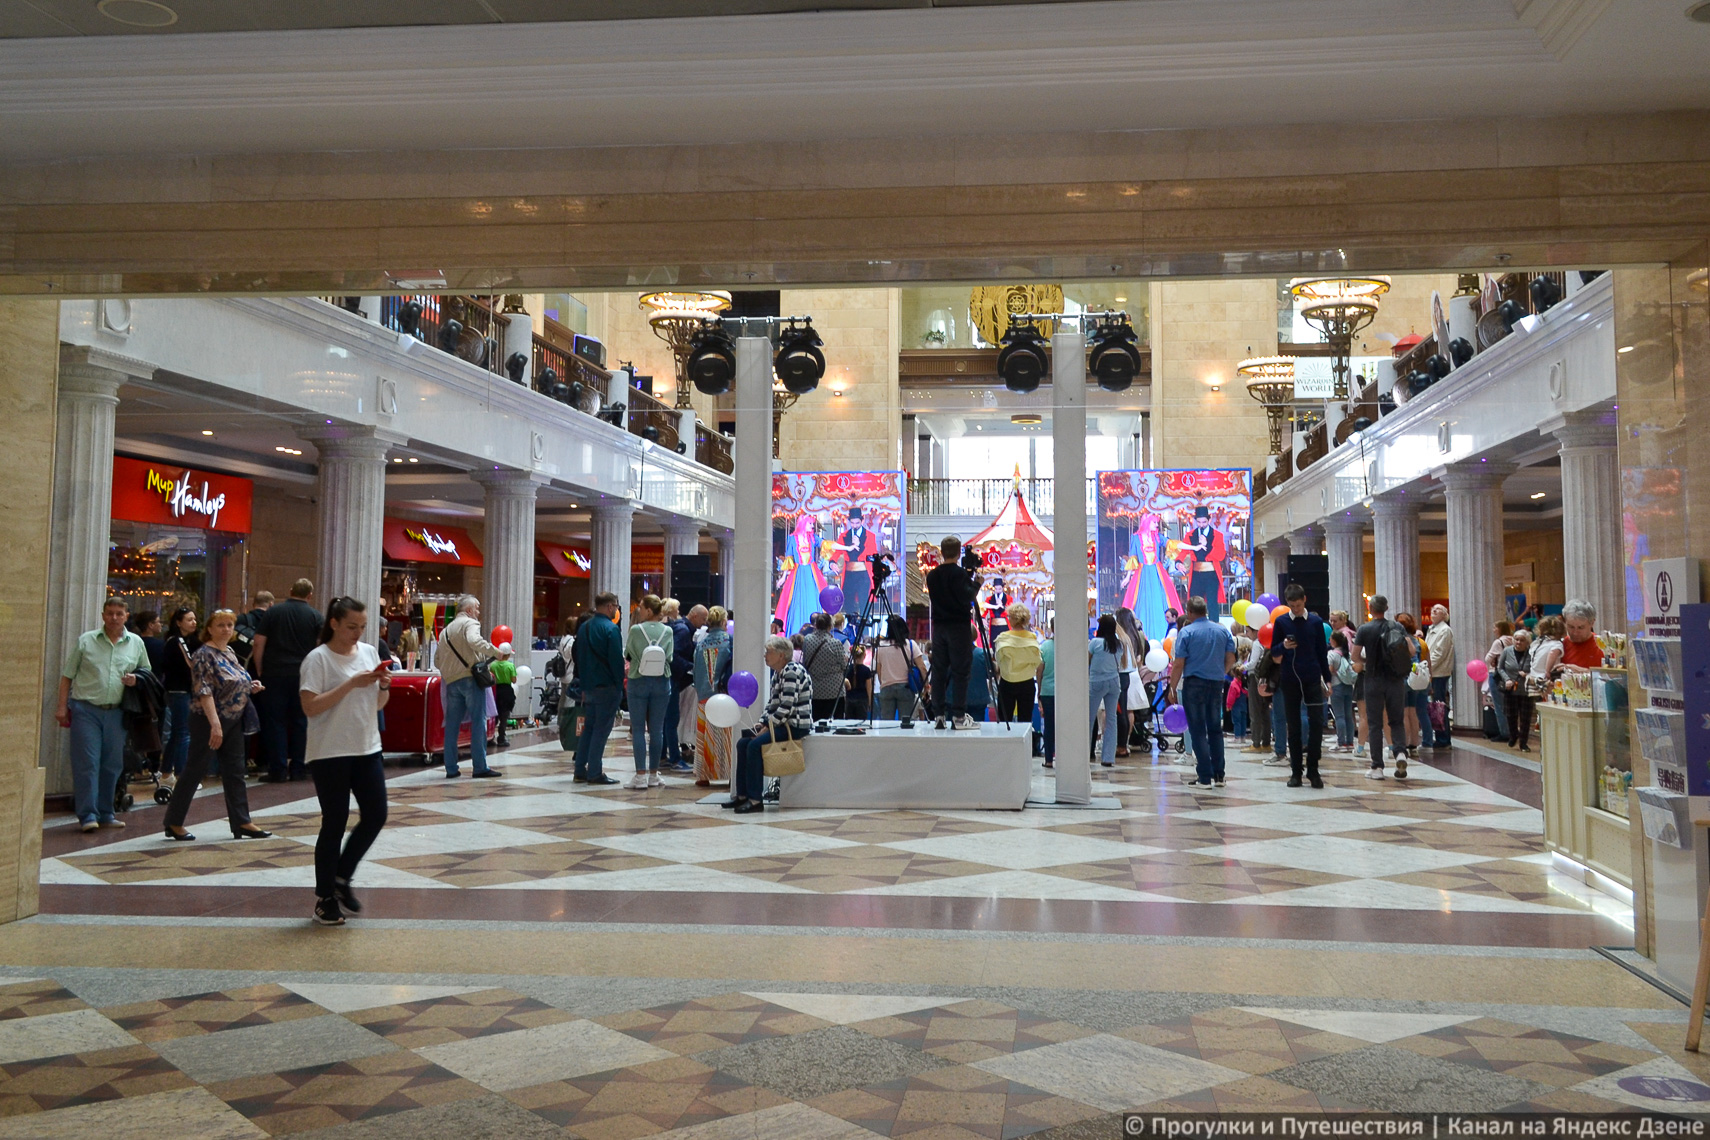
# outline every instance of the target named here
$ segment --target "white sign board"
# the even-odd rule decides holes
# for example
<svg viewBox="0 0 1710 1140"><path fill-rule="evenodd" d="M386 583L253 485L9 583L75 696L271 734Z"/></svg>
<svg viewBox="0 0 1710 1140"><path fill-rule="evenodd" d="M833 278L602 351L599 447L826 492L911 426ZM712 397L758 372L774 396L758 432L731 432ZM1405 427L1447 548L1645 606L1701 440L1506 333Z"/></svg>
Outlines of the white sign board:
<svg viewBox="0 0 1710 1140"><path fill-rule="evenodd" d="M1648 637L1678 638L1681 634L1679 608L1683 605L1699 603L1699 562L1692 558L1646 559L1641 563L1644 586L1644 634Z"/></svg>

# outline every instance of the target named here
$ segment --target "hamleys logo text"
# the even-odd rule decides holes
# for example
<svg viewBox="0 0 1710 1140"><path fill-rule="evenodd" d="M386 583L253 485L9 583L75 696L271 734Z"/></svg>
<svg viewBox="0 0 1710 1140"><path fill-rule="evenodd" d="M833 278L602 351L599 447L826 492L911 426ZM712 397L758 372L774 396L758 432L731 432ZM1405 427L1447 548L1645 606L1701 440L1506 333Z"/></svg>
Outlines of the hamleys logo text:
<svg viewBox="0 0 1710 1140"><path fill-rule="evenodd" d="M405 528L404 533L407 538L423 545L431 552L437 554L449 554L454 558L461 560L461 556L458 551L454 540L445 538L423 528L419 529Z"/></svg>
<svg viewBox="0 0 1710 1140"><path fill-rule="evenodd" d="M148 491L161 494L174 517L183 517L187 512L207 517L209 529L217 529L219 511L226 506L226 494L210 495L209 483L203 480L199 494L191 489L189 471L174 479L151 468L145 474Z"/></svg>

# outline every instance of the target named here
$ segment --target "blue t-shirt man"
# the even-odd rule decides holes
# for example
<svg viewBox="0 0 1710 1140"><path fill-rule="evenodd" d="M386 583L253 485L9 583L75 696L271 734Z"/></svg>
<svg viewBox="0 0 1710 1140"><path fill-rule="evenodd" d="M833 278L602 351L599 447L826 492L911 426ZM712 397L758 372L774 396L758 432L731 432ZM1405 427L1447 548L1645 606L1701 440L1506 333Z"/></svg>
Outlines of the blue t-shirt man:
<svg viewBox="0 0 1710 1140"><path fill-rule="evenodd" d="M1175 636L1174 657L1184 662L1183 675L1221 683L1227 676L1225 665L1228 654L1236 651L1234 638L1222 624L1201 617L1180 628Z"/></svg>
<svg viewBox="0 0 1710 1140"><path fill-rule="evenodd" d="M1172 667L1172 683L1179 680L1181 703L1187 715L1196 768L1195 784L1199 786L1223 786L1225 778L1225 759L1221 727L1224 685L1228 669L1236 649L1233 637L1223 625L1205 616L1203 601L1196 597L1190 605L1190 613L1175 635L1174 656L1179 671Z"/></svg>

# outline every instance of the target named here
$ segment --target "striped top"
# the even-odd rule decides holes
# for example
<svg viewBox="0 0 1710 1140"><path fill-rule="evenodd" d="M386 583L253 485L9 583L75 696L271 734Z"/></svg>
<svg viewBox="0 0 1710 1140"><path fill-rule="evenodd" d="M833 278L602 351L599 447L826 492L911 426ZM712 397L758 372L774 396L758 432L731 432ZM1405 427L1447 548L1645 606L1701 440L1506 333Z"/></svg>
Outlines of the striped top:
<svg viewBox="0 0 1710 1140"><path fill-rule="evenodd" d="M788 723L793 732L807 732L812 726L812 682L805 668L799 663L791 662L781 670L774 671L766 713L768 723Z"/></svg>

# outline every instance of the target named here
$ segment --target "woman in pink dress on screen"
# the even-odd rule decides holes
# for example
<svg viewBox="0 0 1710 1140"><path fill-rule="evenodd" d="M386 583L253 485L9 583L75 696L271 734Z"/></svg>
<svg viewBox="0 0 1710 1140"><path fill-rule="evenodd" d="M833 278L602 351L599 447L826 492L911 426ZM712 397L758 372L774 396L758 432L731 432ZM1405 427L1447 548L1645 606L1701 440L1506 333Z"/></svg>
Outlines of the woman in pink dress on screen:
<svg viewBox="0 0 1710 1140"><path fill-rule="evenodd" d="M1162 633L1168 626L1167 609L1182 609L1177 592L1162 563L1164 541L1159 532L1159 518L1155 515L1142 516L1130 541L1128 554L1123 564L1128 573L1124 586L1122 605L1134 611L1144 630Z"/></svg>
<svg viewBox="0 0 1710 1140"><path fill-rule="evenodd" d="M813 518L804 512L799 518L786 544L786 555L793 563L793 568L787 574L779 596L775 616L783 621L786 637L810 622L812 614L820 609L819 596L825 584L818 567L818 541L815 535Z"/></svg>

